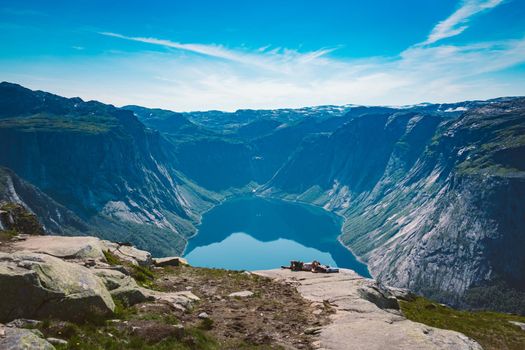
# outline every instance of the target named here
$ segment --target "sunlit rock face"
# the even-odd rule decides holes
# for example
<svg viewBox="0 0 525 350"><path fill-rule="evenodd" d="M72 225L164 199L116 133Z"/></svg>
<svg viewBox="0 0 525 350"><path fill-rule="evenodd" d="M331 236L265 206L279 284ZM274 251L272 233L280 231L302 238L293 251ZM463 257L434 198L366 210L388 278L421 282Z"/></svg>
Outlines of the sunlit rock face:
<svg viewBox="0 0 525 350"><path fill-rule="evenodd" d="M312 202L339 213L346 217L342 240L367 261L372 274L385 283L406 287L447 300L452 300L474 286L481 285L495 279L502 279L516 288L525 286L524 273L525 260L521 252L525 247L525 207L522 200L525 194L525 146L523 136L525 128L525 99L516 99L491 103L471 110L459 117L450 119L439 115L403 114L366 116L353 120L333 133L308 143L288 161L261 192L265 194Z"/></svg>

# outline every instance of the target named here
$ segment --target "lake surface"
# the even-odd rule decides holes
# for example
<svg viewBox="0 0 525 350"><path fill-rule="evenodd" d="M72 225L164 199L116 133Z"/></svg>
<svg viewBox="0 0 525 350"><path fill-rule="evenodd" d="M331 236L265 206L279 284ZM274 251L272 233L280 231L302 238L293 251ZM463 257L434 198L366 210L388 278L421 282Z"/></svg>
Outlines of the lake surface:
<svg viewBox="0 0 525 350"><path fill-rule="evenodd" d="M370 277L367 267L356 259L352 253L336 240L341 231L342 218L316 207L277 200L249 197L229 200L207 212L204 216L197 235L189 241L184 255L193 266L221 268L239 270L253 270L278 268L282 265L289 265L290 260L312 261L317 260L324 264L351 269L366 277Z"/></svg>

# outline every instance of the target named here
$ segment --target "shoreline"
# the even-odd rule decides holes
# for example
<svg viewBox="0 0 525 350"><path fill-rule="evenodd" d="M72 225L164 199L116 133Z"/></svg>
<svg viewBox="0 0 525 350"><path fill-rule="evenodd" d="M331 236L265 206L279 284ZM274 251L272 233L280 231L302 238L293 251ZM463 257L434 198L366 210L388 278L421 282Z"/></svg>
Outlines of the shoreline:
<svg viewBox="0 0 525 350"><path fill-rule="evenodd" d="M258 185L253 188L242 190L238 192L226 194L215 204L211 206L200 214L195 233L187 238L184 248L181 255L184 258L188 246L189 240L197 236L199 232L198 226L202 223L203 216L208 212L230 200L254 197L270 200L277 200L289 203L308 206L315 208L319 208L331 215L333 215L341 220L340 231L336 239L339 244L352 254L356 261L364 266L370 277L373 279L374 277L369 268L367 263L363 261L363 259L354 253L351 248L346 245L340 240L343 233L343 229L347 219L345 216L333 211L328 210L322 206L304 201L293 199L284 198L277 196L270 196L262 194L256 190L262 186Z"/></svg>
<svg viewBox="0 0 525 350"><path fill-rule="evenodd" d="M359 263L365 265L371 278L375 278L371 272L368 267L368 264L361 259L358 255L354 253L352 249L341 241L341 237L343 232L344 225L348 219L345 216L333 211L331 211L319 205L295 199L288 199L277 197L260 195L256 195L259 197L264 198L276 199L291 203L300 204L311 206L318 208L320 208L325 211L342 219L341 231L337 238L337 241L354 256Z"/></svg>

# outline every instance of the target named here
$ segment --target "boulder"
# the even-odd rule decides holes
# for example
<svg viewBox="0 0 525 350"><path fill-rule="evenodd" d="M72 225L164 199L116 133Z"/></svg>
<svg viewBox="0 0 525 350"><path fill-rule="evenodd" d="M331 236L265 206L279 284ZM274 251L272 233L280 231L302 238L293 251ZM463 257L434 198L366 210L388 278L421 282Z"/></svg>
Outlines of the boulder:
<svg viewBox="0 0 525 350"><path fill-rule="evenodd" d="M101 279L94 275L89 269L74 263L64 261L46 254L28 253L21 252L12 254L0 253L0 321L8 321L18 318L55 318L64 320L81 321L92 317L110 314L114 311L115 305L110 294Z"/></svg>
<svg viewBox="0 0 525 350"><path fill-rule="evenodd" d="M92 265L98 262L107 262L104 252L109 251L121 260L135 265L148 266L152 263L150 253L136 248L130 245L116 243L89 236L63 237L65 236L30 236L25 239L18 242L13 243L12 247L17 251L24 251L49 255L63 259L70 260L82 261Z"/></svg>
<svg viewBox="0 0 525 350"><path fill-rule="evenodd" d="M101 241L105 248L105 250L108 250L115 255L120 259L134 265L147 266L151 266L152 262L152 258L150 253L146 251L137 248L131 245L112 242L105 240Z"/></svg>
<svg viewBox="0 0 525 350"><path fill-rule="evenodd" d="M235 292L228 295L230 297L239 297L243 298L245 297L249 297L253 296L254 293L250 291L241 291L239 292Z"/></svg>
<svg viewBox="0 0 525 350"><path fill-rule="evenodd" d="M379 308L382 309L399 310L400 308L397 298L388 290L376 284L367 284L369 285L364 285L358 288L357 291L362 298L374 304Z"/></svg>
<svg viewBox="0 0 525 350"><path fill-rule="evenodd" d="M50 338L46 338L47 341L52 344L55 345L67 346L68 344L69 343L65 340L58 338L48 337Z"/></svg>
<svg viewBox="0 0 525 350"><path fill-rule="evenodd" d="M525 330L525 323L517 321L507 321L514 325L520 327L524 332Z"/></svg>
<svg viewBox="0 0 525 350"><path fill-rule="evenodd" d="M187 265L188 265L188 263L186 259L179 257L165 257L163 258L154 258L153 260L153 264L158 267L174 266Z"/></svg>
<svg viewBox="0 0 525 350"><path fill-rule="evenodd" d="M195 302L201 300L191 292L187 291L175 292L162 292L145 289L142 289L149 298L153 298L156 302L165 303L176 309L183 311L190 310Z"/></svg>
<svg viewBox="0 0 525 350"><path fill-rule="evenodd" d="M43 338L40 332L33 330L24 329L12 327L7 327L0 325L0 349L5 350L54 350L55 348L53 345Z"/></svg>
<svg viewBox="0 0 525 350"><path fill-rule="evenodd" d="M74 237L52 236L32 236L34 237L29 237L25 240L14 243L13 247L17 251L24 251L45 254L64 259L71 259L84 260L93 259L103 261L105 261L105 257L102 250L106 249L101 240L95 237L84 236Z"/></svg>
<svg viewBox="0 0 525 350"><path fill-rule="evenodd" d="M404 288L398 288L389 286L385 286L381 284L380 285L381 289L386 289L389 293L399 300L410 301L411 301L415 300L416 296L416 294L415 294L409 290Z"/></svg>
<svg viewBox="0 0 525 350"><path fill-rule="evenodd" d="M43 322L38 320L24 319L16 319L6 324L7 327L26 328L34 328L42 323Z"/></svg>
<svg viewBox="0 0 525 350"><path fill-rule="evenodd" d="M126 305L130 306L153 298L148 298L144 292L144 288L141 288L132 277L114 269L95 269L94 271L95 275L101 278L113 298L120 301Z"/></svg>

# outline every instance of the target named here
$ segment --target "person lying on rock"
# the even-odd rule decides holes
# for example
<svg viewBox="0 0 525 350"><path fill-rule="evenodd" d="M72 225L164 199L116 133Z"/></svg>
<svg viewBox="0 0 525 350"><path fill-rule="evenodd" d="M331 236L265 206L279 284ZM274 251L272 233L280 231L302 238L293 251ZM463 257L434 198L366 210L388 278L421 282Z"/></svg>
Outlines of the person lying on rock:
<svg viewBox="0 0 525 350"><path fill-rule="evenodd" d="M281 266L282 269L289 269L292 271L304 271L304 263L301 261L292 260L291 262L290 260L290 266Z"/></svg>
<svg viewBox="0 0 525 350"><path fill-rule="evenodd" d="M319 261L313 260L315 261L305 263L301 261L292 260L290 263L290 266L280 266L284 269L289 269L292 271L306 271L316 273L330 273L339 272L339 269L331 267L328 265L322 265Z"/></svg>

